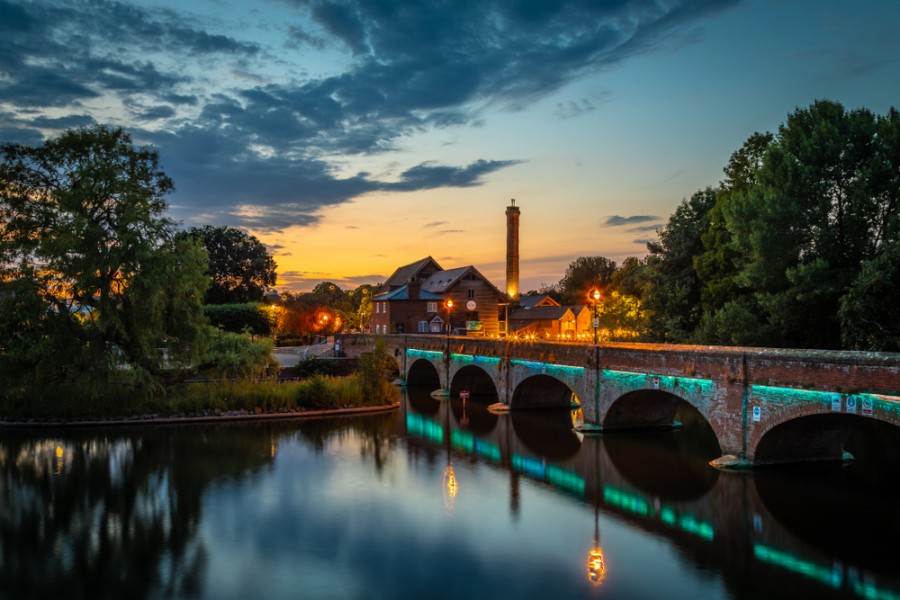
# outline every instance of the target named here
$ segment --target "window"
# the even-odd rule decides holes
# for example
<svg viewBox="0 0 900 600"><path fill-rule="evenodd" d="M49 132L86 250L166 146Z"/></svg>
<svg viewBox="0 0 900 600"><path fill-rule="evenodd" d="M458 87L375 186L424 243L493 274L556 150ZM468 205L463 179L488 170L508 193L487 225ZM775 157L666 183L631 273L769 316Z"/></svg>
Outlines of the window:
<svg viewBox="0 0 900 600"><path fill-rule="evenodd" d="M377 302L375 304L375 311L376 313L380 313L380 304L381 303Z"/></svg>
<svg viewBox="0 0 900 600"><path fill-rule="evenodd" d="M474 289L471 289L467 290L467 298L470 299L474 299L475 297L475 291Z"/></svg>
<svg viewBox="0 0 900 600"><path fill-rule="evenodd" d="M421 333L428 333L428 322L423 320L418 322L418 332Z"/></svg>
<svg viewBox="0 0 900 600"><path fill-rule="evenodd" d="M432 313L436 313L437 311L437 303L435 302L428 302L427 305L427 312Z"/></svg>

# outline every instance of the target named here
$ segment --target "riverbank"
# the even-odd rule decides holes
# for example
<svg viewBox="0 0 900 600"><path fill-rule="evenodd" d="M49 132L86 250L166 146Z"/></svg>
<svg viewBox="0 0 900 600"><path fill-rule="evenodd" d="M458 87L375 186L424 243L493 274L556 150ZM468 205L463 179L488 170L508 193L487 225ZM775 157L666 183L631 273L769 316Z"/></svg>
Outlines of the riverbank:
<svg viewBox="0 0 900 600"><path fill-rule="evenodd" d="M351 416L391 412L399 408L399 401L387 405L326 409L282 409L270 411L257 411L237 410L223 411L219 409L204 411L204 414L183 414L171 415L147 414L123 417L91 417L66 419L62 418L27 418L8 420L0 420L0 428L57 428L156 425L265 420L285 419L301 419Z"/></svg>

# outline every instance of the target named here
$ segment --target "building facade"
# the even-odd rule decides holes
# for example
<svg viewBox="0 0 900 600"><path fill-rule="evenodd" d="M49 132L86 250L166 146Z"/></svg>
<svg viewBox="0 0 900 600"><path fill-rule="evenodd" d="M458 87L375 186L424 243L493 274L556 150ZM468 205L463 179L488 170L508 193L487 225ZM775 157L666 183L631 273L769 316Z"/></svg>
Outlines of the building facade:
<svg viewBox="0 0 900 600"><path fill-rule="evenodd" d="M373 297L372 331L377 334L398 333L446 333L495 337L505 332L506 296L473 266L445 270L430 256L413 263L399 267L386 281L383 287L386 291Z"/></svg>

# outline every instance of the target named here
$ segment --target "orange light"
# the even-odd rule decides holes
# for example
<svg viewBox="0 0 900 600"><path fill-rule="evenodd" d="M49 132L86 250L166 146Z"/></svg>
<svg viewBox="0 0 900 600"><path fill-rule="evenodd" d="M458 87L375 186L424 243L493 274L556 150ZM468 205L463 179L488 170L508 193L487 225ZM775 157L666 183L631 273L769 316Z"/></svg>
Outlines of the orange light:
<svg viewBox="0 0 900 600"><path fill-rule="evenodd" d="M595 586L599 586L605 578L606 571L602 549L598 546L589 551L587 564L588 578Z"/></svg>

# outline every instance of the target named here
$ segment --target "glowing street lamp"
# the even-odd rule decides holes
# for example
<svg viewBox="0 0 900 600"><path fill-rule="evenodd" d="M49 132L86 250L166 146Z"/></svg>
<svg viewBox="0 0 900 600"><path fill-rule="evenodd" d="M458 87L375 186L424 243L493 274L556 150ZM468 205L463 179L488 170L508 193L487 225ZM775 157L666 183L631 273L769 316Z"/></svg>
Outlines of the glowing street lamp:
<svg viewBox="0 0 900 600"><path fill-rule="evenodd" d="M445 306L447 310L447 334L449 337L451 329L450 317L452 306L453 308L453 303L452 299L446 299Z"/></svg>
<svg viewBox="0 0 900 600"><path fill-rule="evenodd" d="M601 297L601 291L597 288L593 288L589 293L588 297L590 302L592 317L593 334L594 338L594 344L597 344L599 340L599 313L598 315L599 308L599 304Z"/></svg>

